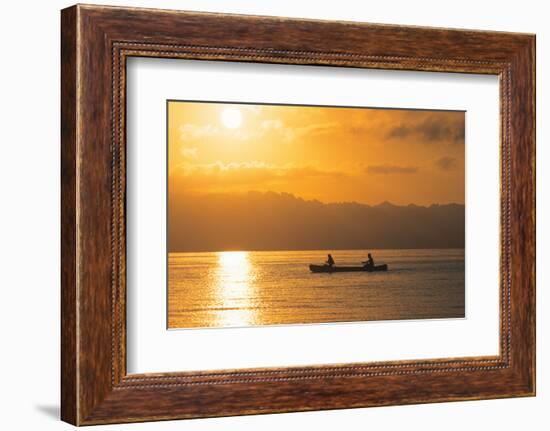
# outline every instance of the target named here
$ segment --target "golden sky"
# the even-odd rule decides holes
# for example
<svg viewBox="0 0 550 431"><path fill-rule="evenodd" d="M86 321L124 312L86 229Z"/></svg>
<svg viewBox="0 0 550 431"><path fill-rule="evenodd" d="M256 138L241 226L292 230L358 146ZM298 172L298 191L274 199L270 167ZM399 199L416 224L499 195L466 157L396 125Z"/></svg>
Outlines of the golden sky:
<svg viewBox="0 0 550 431"><path fill-rule="evenodd" d="M374 205L386 201L399 205L415 204L420 205L464 203L465 172L464 112L381 109L232 104L170 101L168 105L169 187L181 193L244 193L250 191L286 192L308 200L315 199L324 202L356 202Z"/></svg>

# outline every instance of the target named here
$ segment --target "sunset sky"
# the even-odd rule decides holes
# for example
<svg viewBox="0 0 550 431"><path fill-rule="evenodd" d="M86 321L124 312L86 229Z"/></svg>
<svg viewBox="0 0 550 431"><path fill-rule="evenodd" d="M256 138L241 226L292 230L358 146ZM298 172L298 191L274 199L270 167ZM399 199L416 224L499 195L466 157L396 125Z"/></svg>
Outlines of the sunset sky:
<svg viewBox="0 0 550 431"><path fill-rule="evenodd" d="M184 102L168 102L169 187L188 194L230 193L234 194L256 191L286 192L305 199L325 202L356 202L373 205L386 201L399 205L415 204L420 205L464 203L465 174L464 169L464 112L260 105Z"/></svg>

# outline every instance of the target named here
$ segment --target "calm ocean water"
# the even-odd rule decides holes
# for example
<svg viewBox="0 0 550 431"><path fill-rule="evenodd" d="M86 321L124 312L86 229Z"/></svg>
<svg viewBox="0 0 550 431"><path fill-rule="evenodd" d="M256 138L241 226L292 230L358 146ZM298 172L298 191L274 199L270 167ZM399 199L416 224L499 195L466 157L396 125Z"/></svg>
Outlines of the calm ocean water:
<svg viewBox="0 0 550 431"><path fill-rule="evenodd" d="M219 327L236 327L256 325L341 322L405 319L446 318L464 317L465 307L464 249L446 249L442 250L371 250L376 264L386 263L390 266L388 272L312 274L307 266L311 263L323 263L329 251L231 252L207 253L170 253L168 265L168 327L174 328ZM355 265L366 259L366 252L357 250L336 250L331 252L337 265Z"/></svg>

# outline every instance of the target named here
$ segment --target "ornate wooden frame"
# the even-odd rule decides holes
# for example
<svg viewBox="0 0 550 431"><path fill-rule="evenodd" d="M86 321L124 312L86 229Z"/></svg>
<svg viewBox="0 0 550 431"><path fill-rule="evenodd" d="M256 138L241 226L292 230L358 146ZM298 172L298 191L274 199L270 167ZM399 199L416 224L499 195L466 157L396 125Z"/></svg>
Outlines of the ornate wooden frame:
<svg viewBox="0 0 550 431"><path fill-rule="evenodd" d="M61 419L76 425L374 406L535 395L535 35L337 22L79 5L62 10L61 42L62 48L62 151L62 376ZM125 67L128 56L137 56L273 63L494 74L500 76L501 136L501 339L499 356L282 368L127 375L125 364Z"/></svg>

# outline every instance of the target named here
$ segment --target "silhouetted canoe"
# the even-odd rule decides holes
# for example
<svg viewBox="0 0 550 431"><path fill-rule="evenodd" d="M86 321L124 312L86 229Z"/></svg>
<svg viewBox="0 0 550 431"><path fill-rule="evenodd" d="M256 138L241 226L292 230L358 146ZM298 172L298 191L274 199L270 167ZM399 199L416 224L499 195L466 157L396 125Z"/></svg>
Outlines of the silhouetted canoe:
<svg viewBox="0 0 550 431"><path fill-rule="evenodd" d="M311 272L318 273L323 273L346 272L366 272L387 271L388 267L387 264L377 265L373 267L361 266L345 266L337 267L339 266L320 265L316 265L310 264L309 267Z"/></svg>

